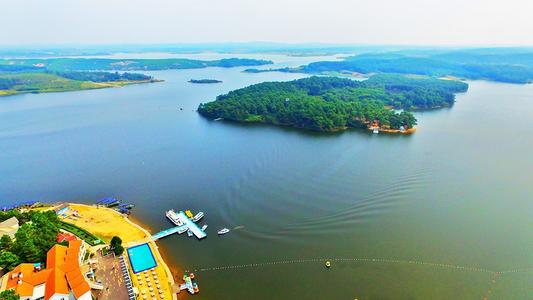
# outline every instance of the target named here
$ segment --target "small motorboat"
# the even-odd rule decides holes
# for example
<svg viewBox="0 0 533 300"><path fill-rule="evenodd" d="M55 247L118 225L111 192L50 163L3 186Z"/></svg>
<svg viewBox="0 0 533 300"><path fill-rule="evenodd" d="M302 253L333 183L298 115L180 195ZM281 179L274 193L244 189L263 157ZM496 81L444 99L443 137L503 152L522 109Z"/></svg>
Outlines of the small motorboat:
<svg viewBox="0 0 533 300"><path fill-rule="evenodd" d="M374 135L375 134L379 134L379 129L375 128L373 130Z"/></svg>
<svg viewBox="0 0 533 300"><path fill-rule="evenodd" d="M196 215L191 218L193 222L197 222L203 218L204 216L204 212L198 212Z"/></svg>
<svg viewBox="0 0 533 300"><path fill-rule="evenodd" d="M230 230L227 228L222 228L224 229L220 229L217 233L219 235L223 235L229 232Z"/></svg>
<svg viewBox="0 0 533 300"><path fill-rule="evenodd" d="M208 225L206 224L202 226L201 230L204 231L207 229Z"/></svg>
<svg viewBox="0 0 533 300"><path fill-rule="evenodd" d="M331 267L331 263L329 260L325 262L325 264L326 268L330 268Z"/></svg>
<svg viewBox="0 0 533 300"><path fill-rule="evenodd" d="M187 230L187 234L190 238L191 237L193 236L193 232L189 229Z"/></svg>

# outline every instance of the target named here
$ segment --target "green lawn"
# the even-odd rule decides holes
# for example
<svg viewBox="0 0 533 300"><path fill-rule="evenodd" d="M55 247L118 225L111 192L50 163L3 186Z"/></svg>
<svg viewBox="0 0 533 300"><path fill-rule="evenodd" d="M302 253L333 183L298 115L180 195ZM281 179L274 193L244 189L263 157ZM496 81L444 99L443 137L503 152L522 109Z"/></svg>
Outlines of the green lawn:
<svg viewBox="0 0 533 300"><path fill-rule="evenodd" d="M72 224L64 222L61 222L60 227L61 229L69 232L75 235L83 240L89 244L89 245L94 246L102 243L100 239L94 235L87 231Z"/></svg>

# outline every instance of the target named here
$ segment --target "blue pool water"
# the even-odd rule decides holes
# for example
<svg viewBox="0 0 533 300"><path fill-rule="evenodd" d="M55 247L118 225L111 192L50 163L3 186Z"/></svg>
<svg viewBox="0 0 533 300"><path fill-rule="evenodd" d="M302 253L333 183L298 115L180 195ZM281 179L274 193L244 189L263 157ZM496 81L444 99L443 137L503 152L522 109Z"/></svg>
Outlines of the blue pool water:
<svg viewBox="0 0 533 300"><path fill-rule="evenodd" d="M148 244L144 244L138 245L127 249L127 251L130 263L135 274L155 267L157 266L157 263L150 248Z"/></svg>

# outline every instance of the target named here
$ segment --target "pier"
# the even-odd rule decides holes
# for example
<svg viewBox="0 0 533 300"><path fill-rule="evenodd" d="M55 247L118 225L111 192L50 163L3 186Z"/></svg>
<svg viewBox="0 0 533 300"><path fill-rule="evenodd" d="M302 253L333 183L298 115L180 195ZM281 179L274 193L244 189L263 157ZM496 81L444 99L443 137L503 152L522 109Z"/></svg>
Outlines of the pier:
<svg viewBox="0 0 533 300"><path fill-rule="evenodd" d="M176 233L180 234L189 230L199 239L204 239L207 235L200 227L189 218L185 214L182 210L178 213L172 215L180 221L175 224L184 224L181 226L177 226L164 230L152 235L151 239L154 241Z"/></svg>
<svg viewBox="0 0 533 300"><path fill-rule="evenodd" d="M153 241L155 241L162 238L173 234L181 231L185 229L186 228L185 224L184 226L178 226L167 229L159 232L155 234L151 237Z"/></svg>
<svg viewBox="0 0 533 300"><path fill-rule="evenodd" d="M177 215L177 216L185 225L188 229L192 231L195 236L199 239L205 238L208 235L203 231L202 231L200 227L185 215L183 211L180 211Z"/></svg>

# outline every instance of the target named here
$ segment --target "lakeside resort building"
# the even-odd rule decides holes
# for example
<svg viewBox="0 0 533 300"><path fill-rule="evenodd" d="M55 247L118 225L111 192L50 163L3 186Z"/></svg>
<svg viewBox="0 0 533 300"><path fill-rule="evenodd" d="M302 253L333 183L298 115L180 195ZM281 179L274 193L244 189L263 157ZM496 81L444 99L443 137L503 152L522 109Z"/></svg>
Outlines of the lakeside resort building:
<svg viewBox="0 0 533 300"><path fill-rule="evenodd" d="M86 244L81 240L70 240L68 246L56 244L47 252L46 269L41 269L40 264L26 263L21 264L11 271L2 277L1 286L1 290L8 289L12 289L19 295L21 300L92 300L91 288L82 273L80 267L84 259L86 252Z"/></svg>

